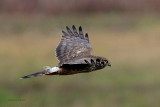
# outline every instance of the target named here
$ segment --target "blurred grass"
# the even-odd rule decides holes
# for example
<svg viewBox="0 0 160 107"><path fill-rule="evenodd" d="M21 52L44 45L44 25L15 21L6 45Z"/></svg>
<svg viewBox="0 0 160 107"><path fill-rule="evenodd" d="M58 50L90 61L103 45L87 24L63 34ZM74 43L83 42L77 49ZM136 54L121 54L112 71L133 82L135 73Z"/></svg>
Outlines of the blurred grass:
<svg viewBox="0 0 160 107"><path fill-rule="evenodd" d="M63 16L48 17L40 16L29 17L17 16L12 17L4 15L0 16L0 76L1 74L0 83L0 106L10 106L14 107L21 106L41 107L46 106L48 107L53 106L66 106L73 107L90 106L94 107L101 106L116 107L114 106L127 107L151 107L149 106L160 107L160 89L159 69L160 61L160 25L159 16L151 15L124 15L112 13L107 15L103 14L83 15ZM68 76L46 76L24 80L19 80L19 77L24 76L24 75L42 70L45 65L56 66L58 62L55 57L54 51L60 40L61 35L61 29L65 29L66 24L70 26L73 24L77 26L81 25L84 31L89 33L91 44L95 55L103 56L107 58L111 61L112 67L110 68L106 68L102 70L86 74L80 74ZM11 101L8 99L23 99L23 101Z"/></svg>

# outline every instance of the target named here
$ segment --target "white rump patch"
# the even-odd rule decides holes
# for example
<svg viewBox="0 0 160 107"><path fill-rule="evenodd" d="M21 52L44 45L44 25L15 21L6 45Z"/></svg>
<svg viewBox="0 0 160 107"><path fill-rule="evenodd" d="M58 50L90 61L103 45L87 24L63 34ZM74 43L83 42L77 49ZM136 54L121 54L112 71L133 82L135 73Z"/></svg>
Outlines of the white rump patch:
<svg viewBox="0 0 160 107"><path fill-rule="evenodd" d="M52 67L52 68L48 66L47 67L46 65L45 70L47 70L51 73L56 72L59 70L59 67Z"/></svg>

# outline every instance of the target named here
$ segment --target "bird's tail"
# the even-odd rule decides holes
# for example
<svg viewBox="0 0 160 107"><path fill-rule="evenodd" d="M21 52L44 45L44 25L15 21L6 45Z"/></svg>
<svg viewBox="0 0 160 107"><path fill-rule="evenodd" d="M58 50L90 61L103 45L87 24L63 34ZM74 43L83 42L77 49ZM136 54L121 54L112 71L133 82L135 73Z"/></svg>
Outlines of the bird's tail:
<svg viewBox="0 0 160 107"><path fill-rule="evenodd" d="M60 68L58 67L53 67L53 68L46 66L46 67L43 71L34 73L26 76L21 77L20 79L25 79L29 78L34 77L45 75L53 75L58 74L58 72Z"/></svg>

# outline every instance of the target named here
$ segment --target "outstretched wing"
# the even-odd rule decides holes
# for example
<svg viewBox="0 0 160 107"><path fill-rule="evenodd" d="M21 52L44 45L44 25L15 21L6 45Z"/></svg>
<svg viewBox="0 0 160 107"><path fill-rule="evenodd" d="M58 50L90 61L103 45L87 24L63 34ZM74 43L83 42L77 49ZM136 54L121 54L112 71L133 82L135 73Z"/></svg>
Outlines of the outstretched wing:
<svg viewBox="0 0 160 107"><path fill-rule="evenodd" d="M62 31L63 34L60 42L56 49L56 56L60 62L60 66L61 64L65 64L67 62L71 62L71 61L76 59L80 57L81 57L81 58L91 54L92 49L90 44L89 42L89 38L87 32L84 37L81 25L79 28L79 34L77 31L74 25L73 26L72 25L73 33L68 26L66 26L67 32L69 33L67 33L64 31Z"/></svg>

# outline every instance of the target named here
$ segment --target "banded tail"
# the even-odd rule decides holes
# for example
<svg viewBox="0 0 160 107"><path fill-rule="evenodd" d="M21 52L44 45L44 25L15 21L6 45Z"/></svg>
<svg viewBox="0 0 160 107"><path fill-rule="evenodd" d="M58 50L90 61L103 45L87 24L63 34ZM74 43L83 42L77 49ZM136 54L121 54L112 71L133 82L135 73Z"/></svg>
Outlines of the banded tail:
<svg viewBox="0 0 160 107"><path fill-rule="evenodd" d="M43 71L35 73L25 76L24 76L19 79L25 79L29 78L34 77L45 75L52 75L57 74L57 72L61 69L58 67L52 67L52 68L47 66L46 67Z"/></svg>

